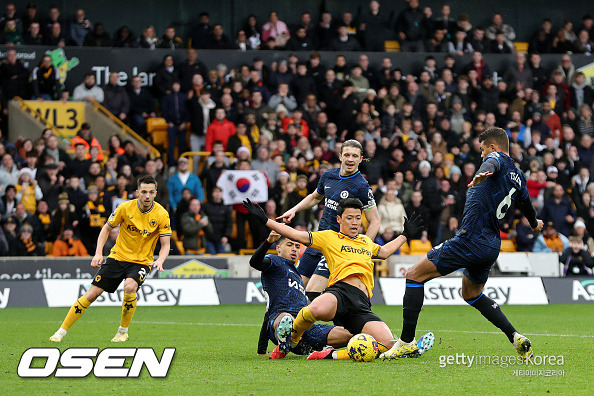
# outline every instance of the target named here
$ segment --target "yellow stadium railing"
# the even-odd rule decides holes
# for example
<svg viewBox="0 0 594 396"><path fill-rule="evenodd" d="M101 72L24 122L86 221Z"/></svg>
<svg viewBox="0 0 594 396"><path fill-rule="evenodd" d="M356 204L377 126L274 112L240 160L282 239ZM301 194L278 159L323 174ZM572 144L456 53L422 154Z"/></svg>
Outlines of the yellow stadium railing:
<svg viewBox="0 0 594 396"><path fill-rule="evenodd" d="M122 134L131 136L137 140L149 149L151 158L161 157L161 152L158 150L134 131L117 117L110 112L98 102L94 100L89 101L94 107L98 111L99 111L108 117L121 128Z"/></svg>

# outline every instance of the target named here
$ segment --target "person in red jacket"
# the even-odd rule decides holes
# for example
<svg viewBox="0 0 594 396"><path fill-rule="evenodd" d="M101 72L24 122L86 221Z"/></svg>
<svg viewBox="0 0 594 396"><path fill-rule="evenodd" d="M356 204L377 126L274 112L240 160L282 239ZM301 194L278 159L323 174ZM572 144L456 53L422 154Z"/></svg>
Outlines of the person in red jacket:
<svg viewBox="0 0 594 396"><path fill-rule="evenodd" d="M222 108L217 108L215 112L215 119L209 126L206 135L206 151L211 152L214 141L221 141L226 151L229 138L236 133L236 127L234 123L226 119L226 111Z"/></svg>

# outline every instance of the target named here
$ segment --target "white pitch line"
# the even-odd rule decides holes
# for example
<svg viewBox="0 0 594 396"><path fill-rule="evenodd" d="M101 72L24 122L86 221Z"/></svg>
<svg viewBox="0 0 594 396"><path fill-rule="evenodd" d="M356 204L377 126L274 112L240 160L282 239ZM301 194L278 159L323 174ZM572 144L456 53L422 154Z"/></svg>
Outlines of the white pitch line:
<svg viewBox="0 0 594 396"><path fill-rule="evenodd" d="M475 331L453 330L418 330L422 332L431 331L435 333L457 333L478 334L504 334L501 332L495 332ZM524 335L538 336L557 337L571 337L590 338L594 338L594 335L586 335L564 334L552 334L548 333L544 334L540 333L524 333Z"/></svg>

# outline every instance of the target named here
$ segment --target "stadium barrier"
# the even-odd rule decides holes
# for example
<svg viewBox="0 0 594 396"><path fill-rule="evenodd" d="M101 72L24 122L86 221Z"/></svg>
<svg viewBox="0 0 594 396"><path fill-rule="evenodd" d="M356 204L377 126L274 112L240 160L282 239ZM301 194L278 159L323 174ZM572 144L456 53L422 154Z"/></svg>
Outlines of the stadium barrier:
<svg viewBox="0 0 594 396"><path fill-rule="evenodd" d="M212 279L153 279L146 280L137 294L141 305L151 306L242 304L266 304L267 299L259 278L233 279L218 278ZM585 277L581 278L501 277L493 277L488 280L483 293L502 305L543 305L551 303L594 303L594 279ZM43 279L45 280L0 281L0 308L23 307L68 307L90 287L91 279ZM433 280L425 284L425 305L462 305L466 304L461 297L461 279L447 277ZM401 278L380 278L376 280L371 304L401 305L405 287L405 280ZM101 306L121 306L123 295L123 283L115 293L105 293L93 304Z"/></svg>
<svg viewBox="0 0 594 396"><path fill-rule="evenodd" d="M101 86L107 83L110 71L117 71L120 75L120 84L125 85L136 75L141 77L144 85L153 86L157 70L165 54L172 54L176 63L182 63L186 57L186 50L180 49L173 51L162 49L155 50L119 48L118 49L94 47L90 48L80 47L70 47L53 49L43 46L9 47L2 45L0 49L0 59L5 58L7 49L16 49L18 57L30 72L38 65L44 55L48 54L61 62L58 66L60 82L64 82L66 88L71 91L83 81L84 73L95 72L97 84ZM219 63L226 64L229 69L240 66L257 54L268 65L280 59L287 59L292 51L267 51L245 52L234 50L198 50L199 59L210 69L215 69ZM422 70L427 53L367 52L371 66L380 66L383 58L387 57L406 74ZM514 54L487 54L483 55L491 70L502 75L507 67L514 62ZM593 62L590 56L573 54L572 61L577 70L589 66L587 76L591 79ZM542 54L542 65L546 70L551 70L559 65L562 54ZM334 66L336 52L319 51L322 63L328 67ZM343 52L348 64L356 63L361 52ZM470 62L471 54L457 58L457 64L464 65ZM311 52L297 52L300 61L307 61ZM438 67L442 65L443 55L437 54Z"/></svg>

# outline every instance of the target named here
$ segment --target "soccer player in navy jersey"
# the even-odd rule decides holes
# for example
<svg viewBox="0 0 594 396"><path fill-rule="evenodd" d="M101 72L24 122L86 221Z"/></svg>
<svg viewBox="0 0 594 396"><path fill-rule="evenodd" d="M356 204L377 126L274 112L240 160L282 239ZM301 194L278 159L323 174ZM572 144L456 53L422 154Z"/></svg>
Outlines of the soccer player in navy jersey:
<svg viewBox="0 0 594 396"><path fill-rule="evenodd" d="M434 248L408 270L406 277L406 287L403 302L403 324L401 336L390 350L380 356L385 359L412 356L418 353L414 337L419 314L424 301L424 283L437 277L446 275L464 267L462 283L462 296L466 302L475 308L493 324L503 331L524 361L532 357L533 353L530 340L516 331L496 302L482 293L490 271L499 254L501 242L500 237L499 220L503 218L515 199L522 213L528 220L532 229L536 232L541 232L543 225L542 220L537 219L536 212L530 200L524 175L515 165L514 161L509 155L509 140L505 131L500 128L493 127L486 130L479 137L481 153L484 162L470 183L461 225L455 237Z"/></svg>
<svg viewBox="0 0 594 396"><path fill-rule="evenodd" d="M290 337L293 320L302 308L308 304L305 294L305 289L300 275L295 268L295 261L297 260L300 248L300 243L284 238L273 230L266 240L258 248L250 260L250 265L261 272L261 282L267 298L266 343L269 338L273 343L278 345L271 354L269 358L276 359L283 358L290 351L299 355L305 355L317 351L321 351L327 344L337 348L345 346L353 335L341 326L325 325L315 325L305 332L298 345L294 348L290 348ZM266 254L274 242L277 242L276 249L279 255L270 255Z"/></svg>
<svg viewBox="0 0 594 396"><path fill-rule="evenodd" d="M323 173L314 192L306 196L302 201L279 217L286 223L290 222L297 212L316 206L324 197L324 208L318 231L333 230L338 232L337 211L338 202L342 199L349 198L358 198L363 204L363 212L368 222L366 234L373 241L380 227L379 215L371 188L366 180L359 171L359 166L362 160L363 148L359 142L351 139L344 142L341 148L340 158L341 164L340 168L329 169ZM315 249L308 247L300 258L298 265L298 270L301 275L306 286L306 294L312 300L319 295L328 285L328 279L330 275L326 262L321 252Z"/></svg>

